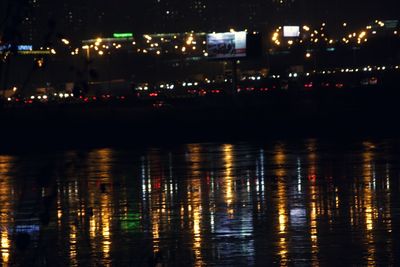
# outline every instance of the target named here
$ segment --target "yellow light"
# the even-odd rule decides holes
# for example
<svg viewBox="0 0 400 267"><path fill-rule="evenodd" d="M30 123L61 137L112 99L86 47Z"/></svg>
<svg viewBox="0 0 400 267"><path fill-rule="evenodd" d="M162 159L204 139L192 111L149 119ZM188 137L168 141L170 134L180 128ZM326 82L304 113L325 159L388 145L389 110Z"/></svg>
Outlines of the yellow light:
<svg viewBox="0 0 400 267"><path fill-rule="evenodd" d="M343 24L343 27L347 27L347 23L345 21Z"/></svg>
<svg viewBox="0 0 400 267"><path fill-rule="evenodd" d="M89 48L89 46L87 45L83 46L82 45L82 49L88 50Z"/></svg>
<svg viewBox="0 0 400 267"><path fill-rule="evenodd" d="M69 40L65 39L60 40L65 44L67 45L70 44Z"/></svg>
<svg viewBox="0 0 400 267"><path fill-rule="evenodd" d="M157 51L156 54L159 55L162 53L159 51Z"/></svg>
<svg viewBox="0 0 400 267"><path fill-rule="evenodd" d="M193 40L193 37L191 36L187 39L186 44L188 45L192 44Z"/></svg>
<svg viewBox="0 0 400 267"><path fill-rule="evenodd" d="M307 52L305 56L307 57L305 58L310 58L311 57L311 53Z"/></svg>
<svg viewBox="0 0 400 267"><path fill-rule="evenodd" d="M104 52L100 50L98 53L101 57L104 53Z"/></svg>
<svg viewBox="0 0 400 267"><path fill-rule="evenodd" d="M51 51L51 54L56 54L56 53L55 49L51 49L50 53Z"/></svg>
<svg viewBox="0 0 400 267"><path fill-rule="evenodd" d="M359 36L360 39L365 37L366 36L366 32L364 31L360 33Z"/></svg>
<svg viewBox="0 0 400 267"><path fill-rule="evenodd" d="M303 26L303 30L308 31L310 30L309 26L305 25Z"/></svg>
<svg viewBox="0 0 400 267"><path fill-rule="evenodd" d="M97 38L96 41L97 42L101 43L102 41L102 39L101 38Z"/></svg>
<svg viewBox="0 0 400 267"><path fill-rule="evenodd" d="M234 32L236 31L232 28L231 27L230 32L234 33L232 32Z"/></svg>
<svg viewBox="0 0 400 267"><path fill-rule="evenodd" d="M186 51L186 47L182 47L181 51L184 52Z"/></svg>
<svg viewBox="0 0 400 267"><path fill-rule="evenodd" d="M293 43L293 40L289 40L288 43L290 45L294 44Z"/></svg>

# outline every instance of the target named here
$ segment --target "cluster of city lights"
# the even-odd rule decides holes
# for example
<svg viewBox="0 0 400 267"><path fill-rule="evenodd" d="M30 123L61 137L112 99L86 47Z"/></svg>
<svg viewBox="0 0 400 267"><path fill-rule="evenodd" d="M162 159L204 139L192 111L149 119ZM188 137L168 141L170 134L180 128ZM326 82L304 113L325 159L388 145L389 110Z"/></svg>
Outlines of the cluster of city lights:
<svg viewBox="0 0 400 267"><path fill-rule="evenodd" d="M387 31L388 28L392 28L392 35L398 35L399 30L398 25L386 25L384 21L379 20L375 20L374 23L368 25L361 29L350 32L348 32L349 26L345 21L342 25L344 34L341 36L329 36L326 29L327 25L325 22L320 25L313 28L311 25L304 25L301 27L301 34L296 38L285 37L283 31L284 27L280 26L275 29L272 34L271 37L272 44L276 47L280 46L289 48L295 44L314 44L323 43L328 46L332 46L338 43L349 44L355 44L360 45L368 41L368 38L378 34L380 32ZM397 21L394 22L397 24Z"/></svg>

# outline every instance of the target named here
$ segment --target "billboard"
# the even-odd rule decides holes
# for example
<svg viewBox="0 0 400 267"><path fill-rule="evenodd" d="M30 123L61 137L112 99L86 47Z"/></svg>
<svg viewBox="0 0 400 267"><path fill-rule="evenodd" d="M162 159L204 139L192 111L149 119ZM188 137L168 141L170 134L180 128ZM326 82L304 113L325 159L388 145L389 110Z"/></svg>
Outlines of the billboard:
<svg viewBox="0 0 400 267"><path fill-rule="evenodd" d="M284 26L283 29L283 37L299 37L300 35L300 27L298 26Z"/></svg>
<svg viewBox="0 0 400 267"><path fill-rule="evenodd" d="M247 32L227 32L225 33L215 33L207 35L207 47L208 57L213 58L233 58L244 57L246 56L246 52Z"/></svg>

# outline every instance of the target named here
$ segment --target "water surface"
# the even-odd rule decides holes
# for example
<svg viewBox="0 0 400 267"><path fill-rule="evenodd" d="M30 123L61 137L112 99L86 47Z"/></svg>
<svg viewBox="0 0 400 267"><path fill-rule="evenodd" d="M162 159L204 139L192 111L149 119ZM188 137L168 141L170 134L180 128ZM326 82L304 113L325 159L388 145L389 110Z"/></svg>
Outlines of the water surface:
<svg viewBox="0 0 400 267"><path fill-rule="evenodd" d="M340 145L316 140L307 140L300 142L278 142L260 145L250 144L192 144L142 149L101 149L38 153L32 152L19 155L0 155L0 227L1 247L0 258L4 266L153 266L160 262L168 266L243 266L247 265L268 266L294 266L400 265L400 173L399 142L395 140L375 141L355 141Z"/></svg>

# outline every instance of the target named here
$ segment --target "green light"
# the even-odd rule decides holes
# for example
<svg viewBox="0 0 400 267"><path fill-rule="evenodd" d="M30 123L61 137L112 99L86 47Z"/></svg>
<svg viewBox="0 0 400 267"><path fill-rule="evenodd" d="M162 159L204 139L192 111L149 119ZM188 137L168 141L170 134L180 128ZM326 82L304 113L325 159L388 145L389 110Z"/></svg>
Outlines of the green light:
<svg viewBox="0 0 400 267"><path fill-rule="evenodd" d="M113 36L115 38L129 38L133 37L133 33L114 33Z"/></svg>
<svg viewBox="0 0 400 267"><path fill-rule="evenodd" d="M129 232L136 232L140 230L140 222L141 218L139 213L130 212L126 216L121 219L121 226L122 230Z"/></svg>

